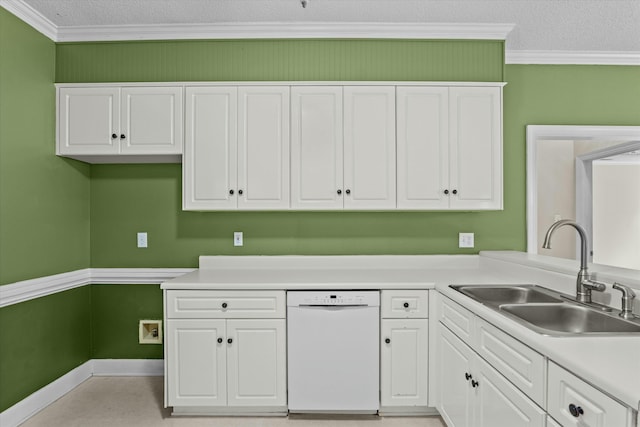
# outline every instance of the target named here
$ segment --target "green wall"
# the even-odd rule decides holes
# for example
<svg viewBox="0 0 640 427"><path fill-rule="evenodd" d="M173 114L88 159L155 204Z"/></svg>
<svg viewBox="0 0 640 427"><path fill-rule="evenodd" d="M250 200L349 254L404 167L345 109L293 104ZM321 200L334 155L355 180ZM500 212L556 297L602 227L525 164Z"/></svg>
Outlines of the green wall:
<svg viewBox="0 0 640 427"><path fill-rule="evenodd" d="M55 68L55 44L0 7L0 285L88 267L89 263L89 165L55 157L55 93L53 85ZM90 353L90 291L83 288L0 308L0 412L89 359Z"/></svg>
<svg viewBox="0 0 640 427"><path fill-rule="evenodd" d="M0 7L0 233L0 285L88 267L89 263L89 204L90 168L87 164L55 157L55 89L53 85L55 69L55 44L4 9Z"/></svg>

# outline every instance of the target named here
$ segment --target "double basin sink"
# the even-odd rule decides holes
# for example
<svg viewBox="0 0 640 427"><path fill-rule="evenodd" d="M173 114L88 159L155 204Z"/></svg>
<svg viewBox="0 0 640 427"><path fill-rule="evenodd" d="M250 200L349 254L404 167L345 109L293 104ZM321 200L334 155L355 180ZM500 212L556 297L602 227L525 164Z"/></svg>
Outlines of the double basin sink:
<svg viewBox="0 0 640 427"><path fill-rule="evenodd" d="M620 318L615 312L606 313L595 308L580 305L567 296L549 289L536 285L450 285L450 287L537 332L546 335L611 335L640 334L640 324L638 320L630 321Z"/></svg>

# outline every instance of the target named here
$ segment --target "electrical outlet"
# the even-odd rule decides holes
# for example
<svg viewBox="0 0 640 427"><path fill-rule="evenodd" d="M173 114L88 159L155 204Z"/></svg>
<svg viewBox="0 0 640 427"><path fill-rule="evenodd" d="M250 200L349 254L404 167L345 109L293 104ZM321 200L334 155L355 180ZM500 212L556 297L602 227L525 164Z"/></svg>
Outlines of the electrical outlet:
<svg viewBox="0 0 640 427"><path fill-rule="evenodd" d="M243 246L243 232L234 232L234 246Z"/></svg>
<svg viewBox="0 0 640 427"><path fill-rule="evenodd" d="M474 246L474 233L459 233L459 248L473 248Z"/></svg>
<svg viewBox="0 0 640 427"><path fill-rule="evenodd" d="M146 232L138 232L137 235L137 247L140 248L146 248L148 247L148 243L147 234Z"/></svg>

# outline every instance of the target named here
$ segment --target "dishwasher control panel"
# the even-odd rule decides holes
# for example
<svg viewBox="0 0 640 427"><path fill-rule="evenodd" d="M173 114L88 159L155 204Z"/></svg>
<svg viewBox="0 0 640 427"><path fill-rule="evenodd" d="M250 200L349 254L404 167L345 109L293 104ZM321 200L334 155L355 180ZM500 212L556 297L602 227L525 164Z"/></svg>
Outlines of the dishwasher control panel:
<svg viewBox="0 0 640 427"><path fill-rule="evenodd" d="M287 293L287 305L290 306L379 306L379 291L291 291Z"/></svg>

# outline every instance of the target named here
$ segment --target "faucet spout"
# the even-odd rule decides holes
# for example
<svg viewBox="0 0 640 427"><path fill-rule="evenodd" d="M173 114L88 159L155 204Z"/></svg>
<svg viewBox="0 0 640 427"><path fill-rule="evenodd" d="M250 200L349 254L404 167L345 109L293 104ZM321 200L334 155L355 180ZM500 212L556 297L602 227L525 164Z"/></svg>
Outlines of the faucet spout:
<svg viewBox="0 0 640 427"><path fill-rule="evenodd" d="M581 243L580 258L580 270L578 273L576 285L576 299L580 302L587 303L591 303L591 290L602 291L606 288L604 284L593 281L588 271L588 264L587 260L588 254L588 240L586 232L583 227L572 220L559 220L552 224L547 231L542 247L546 249L551 249L551 237L557 229L565 225L573 227L579 234Z"/></svg>
<svg viewBox="0 0 640 427"><path fill-rule="evenodd" d="M554 232L559 228L566 225L573 227L577 231L579 235L581 240L580 263L580 270L587 270L587 256L588 252L587 247L588 246L587 241L588 241L586 232L583 227L578 224L574 221L570 220L559 220L551 225L546 234L542 247L545 249L551 249L551 238Z"/></svg>

